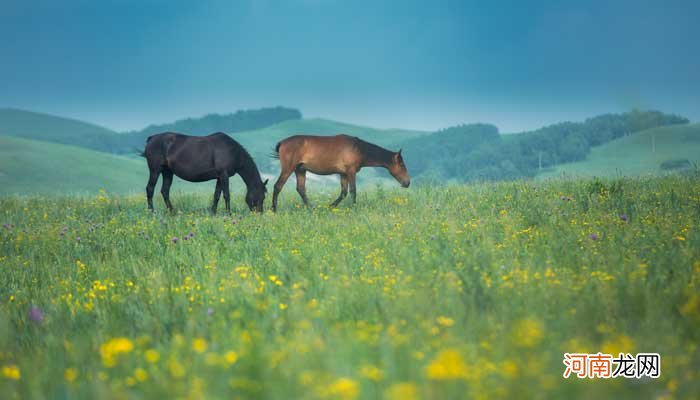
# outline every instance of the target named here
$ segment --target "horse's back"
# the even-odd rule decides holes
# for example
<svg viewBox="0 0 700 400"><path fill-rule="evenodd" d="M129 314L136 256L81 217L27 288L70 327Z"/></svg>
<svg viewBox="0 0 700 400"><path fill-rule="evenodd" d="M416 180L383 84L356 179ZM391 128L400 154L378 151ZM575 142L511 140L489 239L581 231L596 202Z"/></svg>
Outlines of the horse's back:
<svg viewBox="0 0 700 400"><path fill-rule="evenodd" d="M238 142L223 132L218 132L204 136L196 136L173 132L164 132L147 137L146 148L155 148L160 149L164 152L163 156L167 156L167 152L180 151L184 149L198 149L201 151L208 148L237 147L242 147Z"/></svg>
<svg viewBox="0 0 700 400"><path fill-rule="evenodd" d="M356 150L355 142L356 138L346 135L323 136L298 134L289 137L278 143L276 149L281 163L289 168L303 164L305 169L318 174L343 173L351 166L358 164L360 157Z"/></svg>
<svg viewBox="0 0 700 400"><path fill-rule="evenodd" d="M298 148L310 146L314 147L333 148L337 149L343 146L352 146L357 138L355 137L344 134L340 134L331 136L313 135L303 134L298 134L286 138L279 142L276 147L276 150L279 151L281 147Z"/></svg>

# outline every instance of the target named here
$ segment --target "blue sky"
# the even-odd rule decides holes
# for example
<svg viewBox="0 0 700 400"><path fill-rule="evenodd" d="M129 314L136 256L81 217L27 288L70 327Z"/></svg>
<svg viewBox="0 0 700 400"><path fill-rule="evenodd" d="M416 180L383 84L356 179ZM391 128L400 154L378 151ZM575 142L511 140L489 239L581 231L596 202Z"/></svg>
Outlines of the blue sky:
<svg viewBox="0 0 700 400"><path fill-rule="evenodd" d="M79 118L120 130L137 129L149 124L213 112L230 112L242 108L282 105L300 108L305 116L328 118L379 127L400 127L432 130L459 123L488 122L498 125L503 132L513 132L563 120L579 120L598 113L623 111L632 108L655 108L700 120L700 45L700 3L696 1L634 1L630 0L586 1L336 1L332 0L168 1L8 1L0 9L0 107L16 107Z"/></svg>

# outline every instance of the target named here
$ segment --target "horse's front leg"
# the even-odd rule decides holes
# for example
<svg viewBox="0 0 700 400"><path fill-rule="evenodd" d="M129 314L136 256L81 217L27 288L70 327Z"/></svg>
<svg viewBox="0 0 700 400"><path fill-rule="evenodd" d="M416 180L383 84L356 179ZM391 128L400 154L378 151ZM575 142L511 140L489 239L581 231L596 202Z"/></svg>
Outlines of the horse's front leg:
<svg viewBox="0 0 700 400"><path fill-rule="evenodd" d="M211 208L211 212L212 214L216 214L218 206L218 204L221 194L222 191L221 180L217 178L213 201Z"/></svg>
<svg viewBox="0 0 700 400"><path fill-rule="evenodd" d="M351 172L347 174L349 186L350 193L353 205L356 204L356 174L355 172Z"/></svg>
<svg viewBox="0 0 700 400"><path fill-rule="evenodd" d="M229 177L227 173L226 172L220 177L221 183L221 190L223 191L223 195L225 202L226 210L230 215L230 202L229 181Z"/></svg>

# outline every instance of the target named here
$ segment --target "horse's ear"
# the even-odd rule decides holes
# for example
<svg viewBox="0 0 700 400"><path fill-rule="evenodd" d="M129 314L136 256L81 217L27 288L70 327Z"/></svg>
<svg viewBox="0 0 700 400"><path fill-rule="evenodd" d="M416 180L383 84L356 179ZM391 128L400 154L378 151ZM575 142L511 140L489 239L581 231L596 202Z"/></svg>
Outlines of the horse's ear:
<svg viewBox="0 0 700 400"><path fill-rule="evenodd" d="M266 179L263 183L264 186L266 186L269 180L270 179Z"/></svg>

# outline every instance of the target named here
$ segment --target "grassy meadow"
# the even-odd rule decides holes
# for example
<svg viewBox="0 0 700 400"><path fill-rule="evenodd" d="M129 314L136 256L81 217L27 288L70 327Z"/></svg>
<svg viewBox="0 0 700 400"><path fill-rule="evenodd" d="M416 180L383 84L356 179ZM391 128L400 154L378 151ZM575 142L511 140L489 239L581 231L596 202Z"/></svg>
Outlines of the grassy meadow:
<svg viewBox="0 0 700 400"><path fill-rule="evenodd" d="M336 196L309 191L315 209L303 209L291 183L282 194L279 213L250 214L244 208L241 192L232 194L233 215L205 213L211 194L181 194L172 198L178 213L167 215L159 197L155 215L146 211L144 195L124 196L104 192L90 197L0 196L0 389L3 398L193 398L441 399L446 398L698 398L700 394L700 233L700 181L696 176L607 180L561 180L400 189L378 188L359 192L357 207L325 208ZM660 379L563 379L564 352L660 352Z"/></svg>

